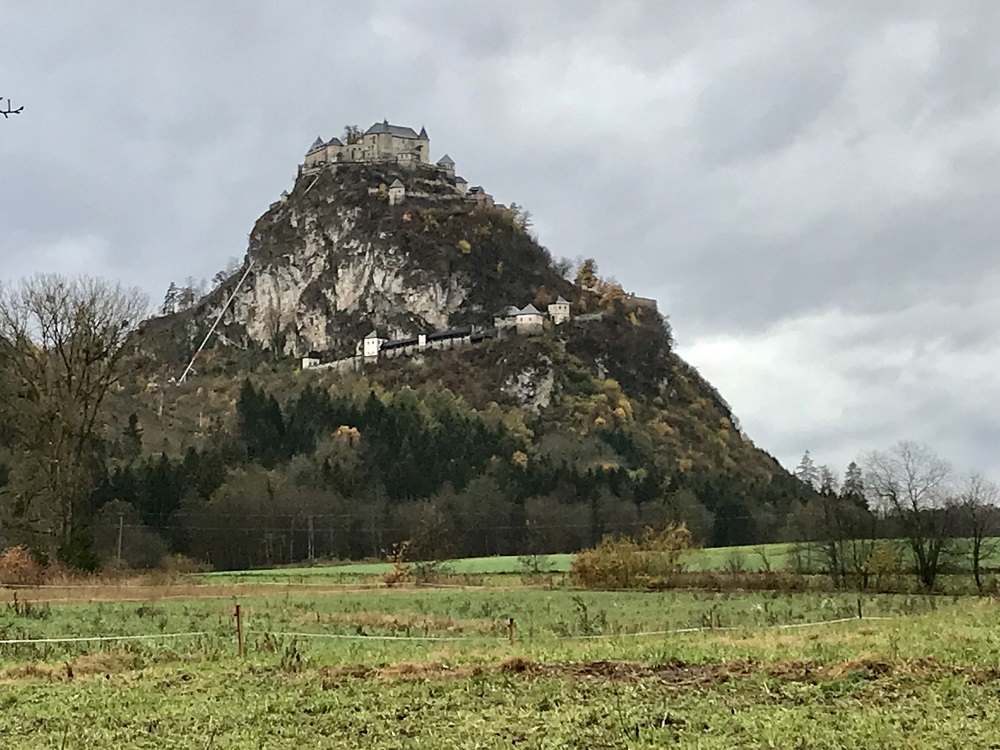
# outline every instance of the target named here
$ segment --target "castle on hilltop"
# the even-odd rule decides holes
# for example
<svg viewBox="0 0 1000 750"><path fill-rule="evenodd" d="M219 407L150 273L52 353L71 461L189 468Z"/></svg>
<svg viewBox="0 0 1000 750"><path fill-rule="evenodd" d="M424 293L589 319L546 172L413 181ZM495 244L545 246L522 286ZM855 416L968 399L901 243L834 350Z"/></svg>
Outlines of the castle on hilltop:
<svg viewBox="0 0 1000 750"><path fill-rule="evenodd" d="M306 153L302 168L307 169L323 165L341 162L376 162L393 161L403 164L430 164L430 141L426 129L422 127L419 133L409 127L390 124L387 119L380 123L375 123L363 133L359 132L350 137L346 144L336 137L325 142L318 136ZM438 165L443 167L449 164L453 170L454 162L446 155Z"/></svg>
<svg viewBox="0 0 1000 750"><path fill-rule="evenodd" d="M373 124L363 133L356 129L347 135L347 144L335 137L325 142L322 137L317 137L307 151L303 161L299 166L299 174L315 174L330 166L341 164L361 164L392 163L411 170L421 167L443 173L453 185L458 195L477 205L495 206L494 198L480 185L470 186L467 180L456 174L456 163L447 153L435 163L430 162L430 139L424 126L417 132L412 127L390 124L387 119ZM406 196L406 188L398 178L389 191L390 205L398 205Z"/></svg>

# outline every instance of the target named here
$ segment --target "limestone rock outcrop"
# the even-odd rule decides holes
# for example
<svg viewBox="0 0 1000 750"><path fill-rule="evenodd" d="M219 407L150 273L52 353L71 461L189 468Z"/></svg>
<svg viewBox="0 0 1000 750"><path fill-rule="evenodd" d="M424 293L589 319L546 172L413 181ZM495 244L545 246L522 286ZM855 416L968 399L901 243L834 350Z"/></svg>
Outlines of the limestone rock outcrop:
<svg viewBox="0 0 1000 750"><path fill-rule="evenodd" d="M236 293L210 346L268 351L277 356L297 357L312 351L346 356L363 335L375 327L389 337L410 336L460 325L488 325L497 309L540 294L574 298L578 290L553 270L550 258L518 221L516 213L502 206L483 206L463 195L454 175L434 167L404 169L394 164L341 164L298 177L292 191L270 206L253 227L243 267L221 286L189 310L147 323L147 342L163 345L163 338L171 339L170 351L187 352ZM401 179L407 186L405 202L391 206L387 186Z"/></svg>

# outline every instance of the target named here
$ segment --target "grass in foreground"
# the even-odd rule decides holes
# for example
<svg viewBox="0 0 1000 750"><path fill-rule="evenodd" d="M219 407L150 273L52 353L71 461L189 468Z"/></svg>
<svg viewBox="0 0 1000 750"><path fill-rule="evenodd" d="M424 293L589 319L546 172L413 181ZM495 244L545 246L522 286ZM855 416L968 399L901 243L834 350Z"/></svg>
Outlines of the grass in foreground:
<svg viewBox="0 0 1000 750"><path fill-rule="evenodd" d="M242 661L233 656L230 601L208 600L56 605L41 619L0 616L0 628L35 633L204 629L210 636L171 644L132 643L121 646L0 647L0 748L301 748L545 748L922 747L989 746L1000 741L993 717L1000 708L1000 611L988 600L868 597L866 611L900 617L785 630L766 629L771 623L817 619L845 612L853 599L819 594L587 593L537 591L487 592L421 590L355 592L330 596L288 592L244 599L250 629L358 633L417 631L470 637L461 641L329 641L251 634L249 655ZM649 637L569 638L597 633L612 634L701 621L710 611L738 630ZM512 646L493 627L510 611L526 624Z"/></svg>

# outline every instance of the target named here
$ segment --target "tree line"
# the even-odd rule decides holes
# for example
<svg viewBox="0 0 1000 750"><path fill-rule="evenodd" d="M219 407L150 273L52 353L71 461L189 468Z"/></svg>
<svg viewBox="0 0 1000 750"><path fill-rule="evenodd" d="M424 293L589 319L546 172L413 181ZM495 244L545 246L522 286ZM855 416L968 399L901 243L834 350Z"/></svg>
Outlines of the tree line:
<svg viewBox="0 0 1000 750"><path fill-rule="evenodd" d="M671 511L658 501L666 479L653 472L577 465L557 452L528 459L533 446L503 423L503 415L478 413L449 392L407 390L360 399L310 387L283 402L246 380L237 400L234 424L181 456L151 455L143 444L143 427L134 413L120 435L108 434L107 395L140 372L130 338L145 314L146 302L138 292L96 280L39 276L0 291L0 532L2 545L24 543L42 555L76 567L93 568L111 559L151 565L159 553L180 552L223 566L291 562L316 556L362 557L381 554L400 539L413 537L426 555L516 553L528 548L571 550L594 542L609 530L632 528Z"/></svg>
<svg viewBox="0 0 1000 750"><path fill-rule="evenodd" d="M958 569L969 569L980 592L985 589L985 574L991 555L998 549L995 537L1000 531L1000 490L996 483L975 472L959 477L950 464L925 445L905 440L886 450L872 451L847 467L842 483L827 466L817 466L807 450L796 469L796 477L815 494L790 517L790 538L808 541L819 551L824 570L840 585L868 589L876 575L885 570L912 572L924 588L933 590L942 574Z"/></svg>
<svg viewBox="0 0 1000 750"><path fill-rule="evenodd" d="M107 396L142 377L132 335L146 314L146 300L138 292L97 280L39 276L0 290L0 547L24 543L40 556L89 570L111 561L146 567L175 552L227 569L334 558L378 557L404 540L422 557L568 552L593 546L608 534L635 534L645 528L683 522L701 545L718 546L788 540L808 542L822 553L827 571L841 581L866 585L876 566L879 539L906 539L919 579L930 588L959 552L969 556L980 586L996 523L996 486L978 476L956 485L950 468L927 448L906 443L849 465L842 481L806 454L795 473L752 478L722 469L693 470L660 454L640 432L612 424L585 436L543 417L530 424L501 408L477 410L449 391L430 388L359 392L309 386L280 397L249 379L243 380L231 420L216 426L203 442L179 455L151 451L136 413L113 435Z"/></svg>

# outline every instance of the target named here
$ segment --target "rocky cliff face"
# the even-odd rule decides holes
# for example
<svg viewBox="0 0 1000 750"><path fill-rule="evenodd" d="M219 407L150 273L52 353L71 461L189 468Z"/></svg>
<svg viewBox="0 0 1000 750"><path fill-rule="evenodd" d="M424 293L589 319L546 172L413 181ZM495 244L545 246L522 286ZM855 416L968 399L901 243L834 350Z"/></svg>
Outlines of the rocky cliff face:
<svg viewBox="0 0 1000 750"><path fill-rule="evenodd" d="M450 176L428 167L405 170L390 165L342 165L298 178L291 193L270 206L254 225L243 269L199 303L185 312L148 321L136 342L154 364L129 394L121 395L120 413L139 412L143 423L160 426L163 445L179 455L195 440L212 440L204 425L234 425L237 385L245 376L266 381L269 392L286 401L308 386L333 391L405 395L409 389L456 398L490 424L502 425L523 449L520 464L510 456L494 456L493 470L515 472L525 492L580 501L574 477L607 485L618 497L670 499L677 507L704 504L701 520L720 514L713 538L721 544L747 540L748 509L761 505L763 518L783 519L800 491L797 482L746 436L722 396L672 351L671 329L653 305L628 296L620 288L593 278L583 290L565 280L511 210L475 204L460 194ZM491 337L470 346L382 359L349 372L331 369L298 374L296 357L315 350L328 360L353 354L358 341L374 328L391 339L465 325L491 326L495 313L512 305L547 305L561 295L573 304L573 319L535 336ZM163 419L164 398L155 381L178 374L232 295L233 300L189 384L171 388ZM387 186L398 178L406 185L405 200L390 205Z"/></svg>
<svg viewBox="0 0 1000 750"><path fill-rule="evenodd" d="M391 338L470 324L490 325L494 311L511 304L544 303L559 294L575 299L578 291L552 269L549 256L521 227L515 214L503 208L477 206L458 191L452 177L431 168L402 169L393 165L339 165L316 174L300 176L290 194L274 204L255 222L245 263L253 265L222 322L214 345L297 356L313 350L339 357L353 352L356 342L373 328ZM189 312L149 322L149 341L162 345L164 338L172 340L171 350L189 350L199 331L207 330L247 268L243 269ZM389 205L387 186L397 177L406 184L407 195L400 205Z"/></svg>

